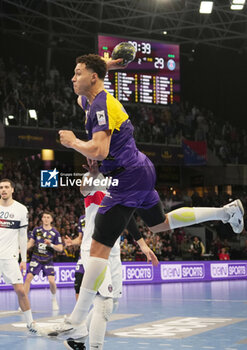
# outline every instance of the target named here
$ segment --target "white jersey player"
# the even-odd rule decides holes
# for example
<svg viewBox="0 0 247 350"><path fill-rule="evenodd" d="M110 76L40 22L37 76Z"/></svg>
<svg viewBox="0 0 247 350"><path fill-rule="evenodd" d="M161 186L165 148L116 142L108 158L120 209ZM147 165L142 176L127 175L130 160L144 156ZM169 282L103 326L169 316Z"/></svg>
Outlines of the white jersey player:
<svg viewBox="0 0 247 350"><path fill-rule="evenodd" d="M118 240L112 250L110 257L105 279L99 290L99 292L95 299L94 306L90 312L87 319L87 330L89 334L90 349L103 349L103 344L107 322L114 308L115 310L118 303L118 299L122 293L122 269L120 257L120 244ZM106 193L106 188L100 187L98 191L96 188L90 189L89 193L85 185L85 188L82 187L81 192L85 197L84 201L85 209L85 227L83 231L83 236L81 246L81 257L78 265L82 264L85 270L87 267L87 261L90 254L90 248L92 239L92 235L94 231L94 219L100 204ZM71 343L78 345L74 339L72 339L65 341L65 345L69 350L74 348ZM66 245L78 244L77 239L72 241L68 236L65 240ZM96 177L99 181L104 178L102 174L98 173ZM81 349L85 346L81 343L85 341L85 338L80 340ZM83 178L84 179L90 177L90 173L86 173ZM78 336L72 335L76 338L81 338L80 333ZM81 269L79 265L76 270L81 271Z"/></svg>
<svg viewBox="0 0 247 350"><path fill-rule="evenodd" d="M94 305L88 315L85 326L80 327L71 334L72 338L67 339L63 344L69 349L86 349L84 344L88 331L89 335L90 350L96 349L100 350L103 349L103 345L107 322L112 312L115 311L118 305L118 300L122 293L122 268L120 256L120 237L111 250L107 268L105 278L99 289L94 301ZM83 231L83 236L81 246L81 258L80 260L83 265L85 270L87 269L87 264L90 254L90 248L92 240L92 235L94 231L94 222L97 211L106 193L106 188L102 185L97 188L88 186L82 181L81 192L84 196L85 212L85 227ZM105 178L102 174L98 172L97 162L88 160L90 172L84 174L83 180L92 177L100 181ZM138 233L138 242L143 248L144 252L151 261L151 253L154 262L156 258L154 254L146 245L145 242ZM77 302L71 316L65 321L69 324L80 311L80 302ZM72 241L68 236L65 242L67 245L78 244L78 239ZM83 338L81 333L83 333Z"/></svg>
<svg viewBox="0 0 247 350"><path fill-rule="evenodd" d="M26 273L27 241L28 212L26 207L12 198L12 195L14 191L14 183L8 179L2 179L0 182L0 197L1 195L0 204L0 275L2 275L6 283L11 283L18 297L19 304L27 323L27 327L30 333L37 333L37 330L33 321L32 313L30 308L30 304L27 296L24 291L23 281L23 277ZM20 265L18 264L19 252L19 248L21 255L21 261Z"/></svg>

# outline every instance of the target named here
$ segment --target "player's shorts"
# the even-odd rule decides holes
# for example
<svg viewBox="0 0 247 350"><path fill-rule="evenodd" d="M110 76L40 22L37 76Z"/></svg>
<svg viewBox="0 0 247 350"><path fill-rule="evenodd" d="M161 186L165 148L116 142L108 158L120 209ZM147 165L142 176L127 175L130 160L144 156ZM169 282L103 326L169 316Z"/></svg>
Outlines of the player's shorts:
<svg viewBox="0 0 247 350"><path fill-rule="evenodd" d="M4 281L8 284L23 284L23 277L17 260L15 259L0 259L0 275L2 275L4 279Z"/></svg>
<svg viewBox="0 0 247 350"><path fill-rule="evenodd" d="M108 262L108 266L106 272L105 278L98 291L101 296L105 297L120 298L122 294L122 266L121 262L120 255L115 255L117 256L109 256ZM83 251L81 255L81 259L84 267L86 268L90 253L89 251Z"/></svg>
<svg viewBox="0 0 247 350"><path fill-rule="evenodd" d="M82 262L79 262L78 261L75 269L75 272L82 274L84 274L84 270ZM79 260L81 261L81 259Z"/></svg>
<svg viewBox="0 0 247 350"><path fill-rule="evenodd" d="M103 199L98 210L99 213L104 214L110 209L115 206L119 204L127 207L147 209L152 207L157 204L159 200L159 196L157 192L154 188L156 180L156 174L154 166L152 162L147 158L145 158L141 165L129 169L125 169L117 175L113 176L113 180L118 180L118 186L111 185L107 191L106 195Z"/></svg>
<svg viewBox="0 0 247 350"><path fill-rule="evenodd" d="M42 269L43 275L44 276L55 276L54 265L52 261L42 263L34 259L32 259L29 265L28 272L28 273L32 273L34 275L38 275Z"/></svg>
<svg viewBox="0 0 247 350"><path fill-rule="evenodd" d="M75 270L75 276L74 287L76 294L80 294L79 293L82 281L84 274L84 270L81 260L81 258L77 263Z"/></svg>

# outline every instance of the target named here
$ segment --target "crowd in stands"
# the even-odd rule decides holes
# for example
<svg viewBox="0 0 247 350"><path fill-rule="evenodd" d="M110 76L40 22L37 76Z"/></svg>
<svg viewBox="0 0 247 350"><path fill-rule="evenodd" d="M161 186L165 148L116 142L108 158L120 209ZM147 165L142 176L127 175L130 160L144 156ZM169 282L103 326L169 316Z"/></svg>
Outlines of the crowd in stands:
<svg viewBox="0 0 247 350"><path fill-rule="evenodd" d="M21 159L17 162L5 161L3 169L0 177L12 179L15 183L15 189L14 198L28 207L29 213L29 232L41 224L41 215L44 210L50 210L54 215L54 227L60 232L63 243L66 235L74 239L78 234L77 226L80 215L84 214L84 208L83 199L77 187L40 188L40 169L42 169L42 163L39 157L33 156ZM184 229L177 229L157 234L153 234L143 222L140 217L136 218L139 229L147 243L156 254L161 261L182 260L199 260L204 258L205 248L196 237L185 233ZM226 203L229 199L228 194L217 195L213 193L201 197L195 192L191 197L182 192L175 195L160 189L160 196L166 211L173 209L175 203L181 206L187 205L196 206L220 206ZM245 249L237 255L231 253L231 246L227 238L230 237L236 237L231 230L230 225L225 225L216 221L215 228L218 233L218 238L212 241L207 252L211 254L212 259L219 259L219 253L229 253L229 258L236 258L247 257L247 239ZM141 252L127 229L122 233L121 240L121 257L123 261L140 261L145 260L145 256ZM55 259L58 261L76 261L79 254L79 247L66 247L62 253L57 253ZM240 197L244 205L247 206L247 195L243 193ZM246 234L245 230L242 235ZM221 251L223 247L225 250Z"/></svg>
<svg viewBox="0 0 247 350"><path fill-rule="evenodd" d="M25 65L17 64L10 58L7 63L0 59L0 111L4 125L12 125L33 126L49 128L58 128L81 129L83 124L83 112L77 105L70 81L53 66L47 75L42 67L36 66L32 69ZM211 112L185 103L179 105L148 107L144 105L125 105L135 129L135 137L138 142L148 142L175 145L181 145L183 138L198 141L206 141L209 148L225 163L246 163L247 134L246 130L235 127L227 120L221 121ZM29 108L37 111L38 120L31 118L28 113ZM8 118L9 114L14 117Z"/></svg>

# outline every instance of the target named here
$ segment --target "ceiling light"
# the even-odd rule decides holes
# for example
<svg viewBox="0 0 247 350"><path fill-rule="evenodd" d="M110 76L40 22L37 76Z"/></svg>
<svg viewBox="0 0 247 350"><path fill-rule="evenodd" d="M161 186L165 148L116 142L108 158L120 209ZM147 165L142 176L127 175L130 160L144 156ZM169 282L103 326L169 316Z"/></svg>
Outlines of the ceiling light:
<svg viewBox="0 0 247 350"><path fill-rule="evenodd" d="M232 10L241 10L245 7L242 5L232 4L230 8Z"/></svg>
<svg viewBox="0 0 247 350"><path fill-rule="evenodd" d="M232 4L233 4L236 5L234 4L239 5L244 5L246 1L247 0L232 0L231 3Z"/></svg>
<svg viewBox="0 0 247 350"><path fill-rule="evenodd" d="M212 12L213 6L213 1L201 1L200 6L199 12L203 14L210 14Z"/></svg>
<svg viewBox="0 0 247 350"><path fill-rule="evenodd" d="M37 115L36 110L32 109L30 109L29 112L30 118L37 120Z"/></svg>
<svg viewBox="0 0 247 350"><path fill-rule="evenodd" d="M163 31L163 34L166 35L167 35L167 31Z"/></svg>

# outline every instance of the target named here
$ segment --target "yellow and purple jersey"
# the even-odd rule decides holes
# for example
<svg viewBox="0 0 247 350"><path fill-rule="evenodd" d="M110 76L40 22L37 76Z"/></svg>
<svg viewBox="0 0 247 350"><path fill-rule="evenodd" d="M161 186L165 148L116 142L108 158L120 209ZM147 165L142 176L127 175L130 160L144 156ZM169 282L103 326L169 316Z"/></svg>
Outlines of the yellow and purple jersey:
<svg viewBox="0 0 247 350"><path fill-rule="evenodd" d="M52 260L54 254L54 250L44 243L45 239L47 239L51 241L51 243L55 245L62 244L62 242L60 234L56 229L52 227L50 230L46 230L45 230L42 226L34 228L34 229L30 235L30 238L34 239L35 242L34 249L32 257L32 261L34 258L40 262L44 262Z"/></svg>
<svg viewBox="0 0 247 350"><path fill-rule="evenodd" d="M134 129L127 113L122 104L108 92L106 90L102 90L94 99L91 106L83 95L81 98L82 106L86 114L85 126L89 141L91 140L94 133L106 130L111 130L111 140L109 153L106 159L102 162L101 173L106 174L120 167L128 168L133 166L137 166L145 159L145 155L143 154L137 149L133 134Z"/></svg>
<svg viewBox="0 0 247 350"><path fill-rule="evenodd" d="M95 96L91 106L85 96L81 96L81 103L86 115L85 126L89 141L93 138L93 134L100 131L111 130L111 139L109 153L107 157L102 162L100 170L106 177L110 177L117 180L117 186L110 184L107 188L107 192L99 207L98 212L103 214L115 205L120 204L128 207L143 208L150 208L158 202L159 198L157 193L154 189L156 178L155 170L153 164L146 156L138 150L133 135L134 128L127 113L121 103L108 92L104 89Z"/></svg>

